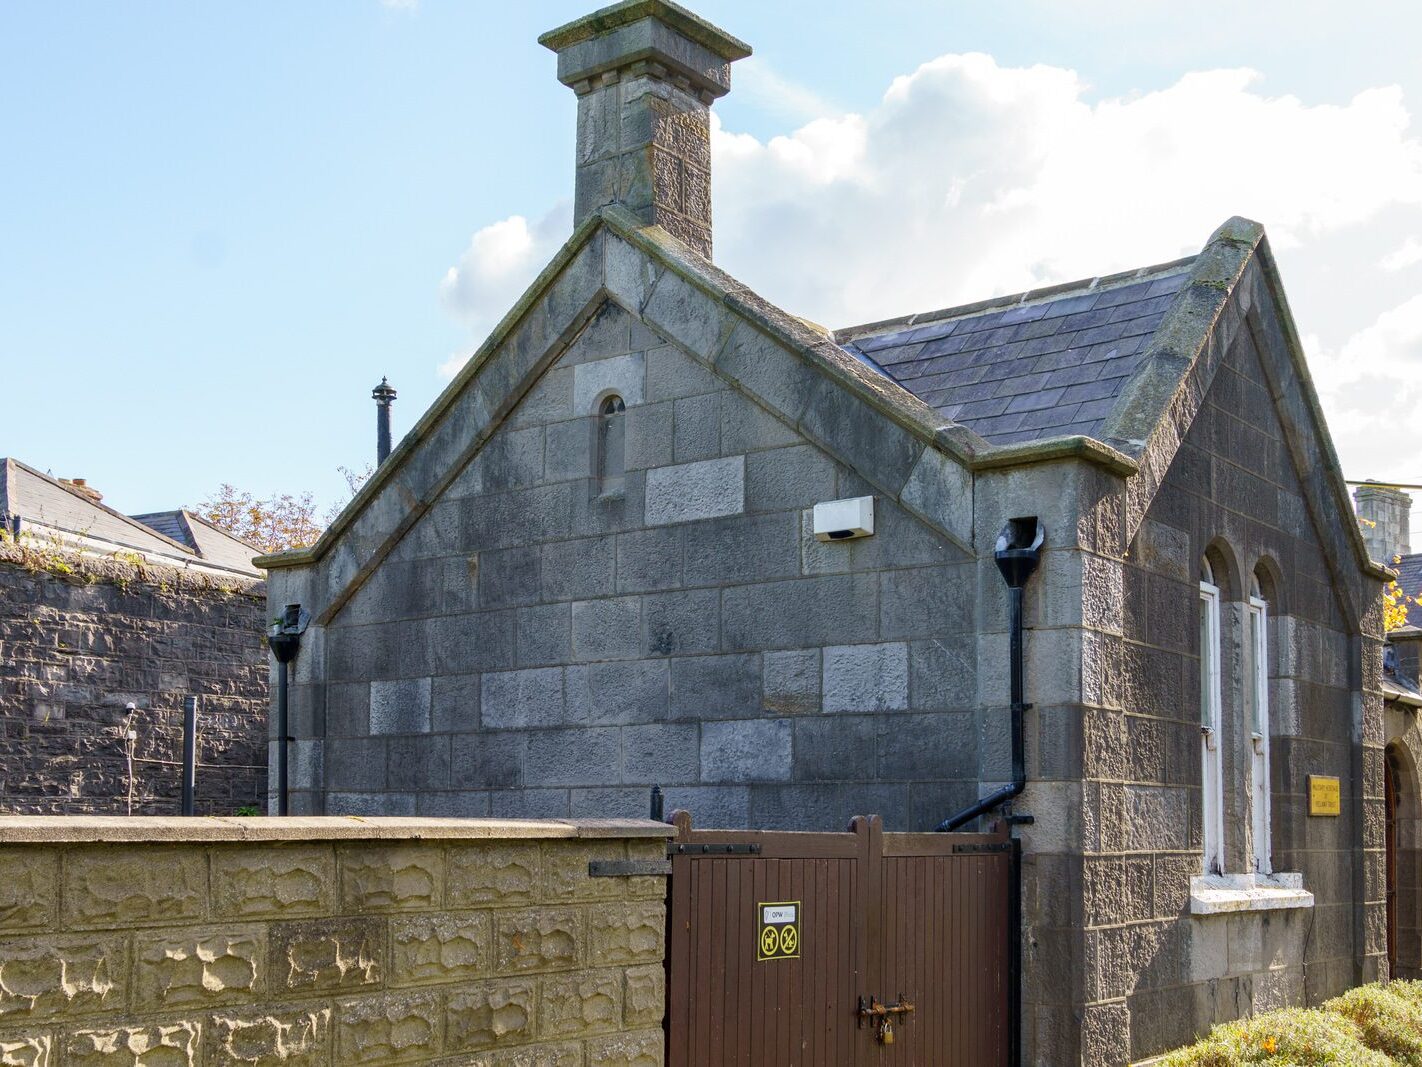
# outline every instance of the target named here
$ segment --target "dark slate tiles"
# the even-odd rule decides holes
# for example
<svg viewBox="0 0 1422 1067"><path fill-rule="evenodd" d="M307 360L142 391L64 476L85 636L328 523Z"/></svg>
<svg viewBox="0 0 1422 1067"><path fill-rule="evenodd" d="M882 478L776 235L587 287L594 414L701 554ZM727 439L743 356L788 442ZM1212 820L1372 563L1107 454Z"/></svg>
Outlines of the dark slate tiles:
<svg viewBox="0 0 1422 1067"><path fill-rule="evenodd" d="M1399 563L1395 564L1389 560L1380 561L1389 566L1394 566L1399 572L1398 584L1404 594L1414 600L1407 603L1408 625L1422 628L1422 603L1415 602L1419 599L1419 590L1422 590L1422 553L1402 555Z"/></svg>
<svg viewBox="0 0 1422 1067"><path fill-rule="evenodd" d="M1087 286L1032 303L996 307L877 335L857 337L848 348L867 363L877 367L948 418L966 425L992 443L1003 444L1069 434L1097 435L1125 383L1137 367L1140 356L1188 277L1188 263L1181 263L1167 273L1099 290Z"/></svg>

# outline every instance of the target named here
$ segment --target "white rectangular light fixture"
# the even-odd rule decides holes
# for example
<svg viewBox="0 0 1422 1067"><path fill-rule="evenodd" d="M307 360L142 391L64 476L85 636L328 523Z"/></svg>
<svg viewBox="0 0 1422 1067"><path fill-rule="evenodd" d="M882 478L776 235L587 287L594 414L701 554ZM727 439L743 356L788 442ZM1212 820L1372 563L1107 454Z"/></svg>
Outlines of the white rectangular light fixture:
<svg viewBox="0 0 1422 1067"><path fill-rule="evenodd" d="M814 535L821 541L833 541L854 539L869 536L874 533L874 499L873 495L820 503L813 506Z"/></svg>

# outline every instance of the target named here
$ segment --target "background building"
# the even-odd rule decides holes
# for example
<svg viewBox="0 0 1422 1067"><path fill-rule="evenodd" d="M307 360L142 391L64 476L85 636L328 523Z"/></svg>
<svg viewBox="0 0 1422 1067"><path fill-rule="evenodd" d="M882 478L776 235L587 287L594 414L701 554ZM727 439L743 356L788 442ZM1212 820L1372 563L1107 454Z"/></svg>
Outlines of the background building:
<svg viewBox="0 0 1422 1067"><path fill-rule="evenodd" d="M250 564L255 550L185 510L129 517L103 505L100 494L80 481L57 481L13 459L0 459L0 511L6 532L0 555L0 813L174 814L180 806L183 698L199 697L198 811L227 815L264 798L267 676L263 574Z"/></svg>

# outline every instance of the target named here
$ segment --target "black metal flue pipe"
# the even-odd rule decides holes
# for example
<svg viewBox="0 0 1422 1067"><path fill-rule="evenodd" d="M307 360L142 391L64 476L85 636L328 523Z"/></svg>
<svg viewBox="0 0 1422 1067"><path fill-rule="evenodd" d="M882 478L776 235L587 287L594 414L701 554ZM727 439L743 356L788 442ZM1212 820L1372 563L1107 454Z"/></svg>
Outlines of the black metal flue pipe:
<svg viewBox="0 0 1422 1067"><path fill-rule="evenodd" d="M181 813L185 816L193 816L195 811L196 748L197 712L198 701L196 696L184 697L183 753L182 776Z"/></svg>
<svg viewBox="0 0 1422 1067"><path fill-rule="evenodd" d="M1024 700L1023 606L1025 585L1038 566L1045 531L1040 522L1033 517L1010 520L999 534L995 550L995 561L1008 587L1010 714L1012 781L945 820L936 827L937 832L950 832L1023 793L1026 782L1023 724L1024 713L1030 706Z"/></svg>
<svg viewBox="0 0 1422 1067"><path fill-rule="evenodd" d="M387 379L383 377L381 383L372 390L372 398L377 402L377 465L383 464L392 450L391 406L397 395L396 390L390 386Z"/></svg>

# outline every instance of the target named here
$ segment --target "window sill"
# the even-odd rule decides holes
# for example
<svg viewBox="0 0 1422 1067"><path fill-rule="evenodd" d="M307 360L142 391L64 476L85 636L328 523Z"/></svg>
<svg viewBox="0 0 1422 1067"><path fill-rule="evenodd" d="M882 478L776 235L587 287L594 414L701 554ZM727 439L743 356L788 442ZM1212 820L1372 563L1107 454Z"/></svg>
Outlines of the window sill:
<svg viewBox="0 0 1422 1067"><path fill-rule="evenodd" d="M1271 875L1242 874L1197 876L1191 879L1190 912L1194 915L1207 915L1314 907L1314 895L1303 888L1301 873L1276 873Z"/></svg>

